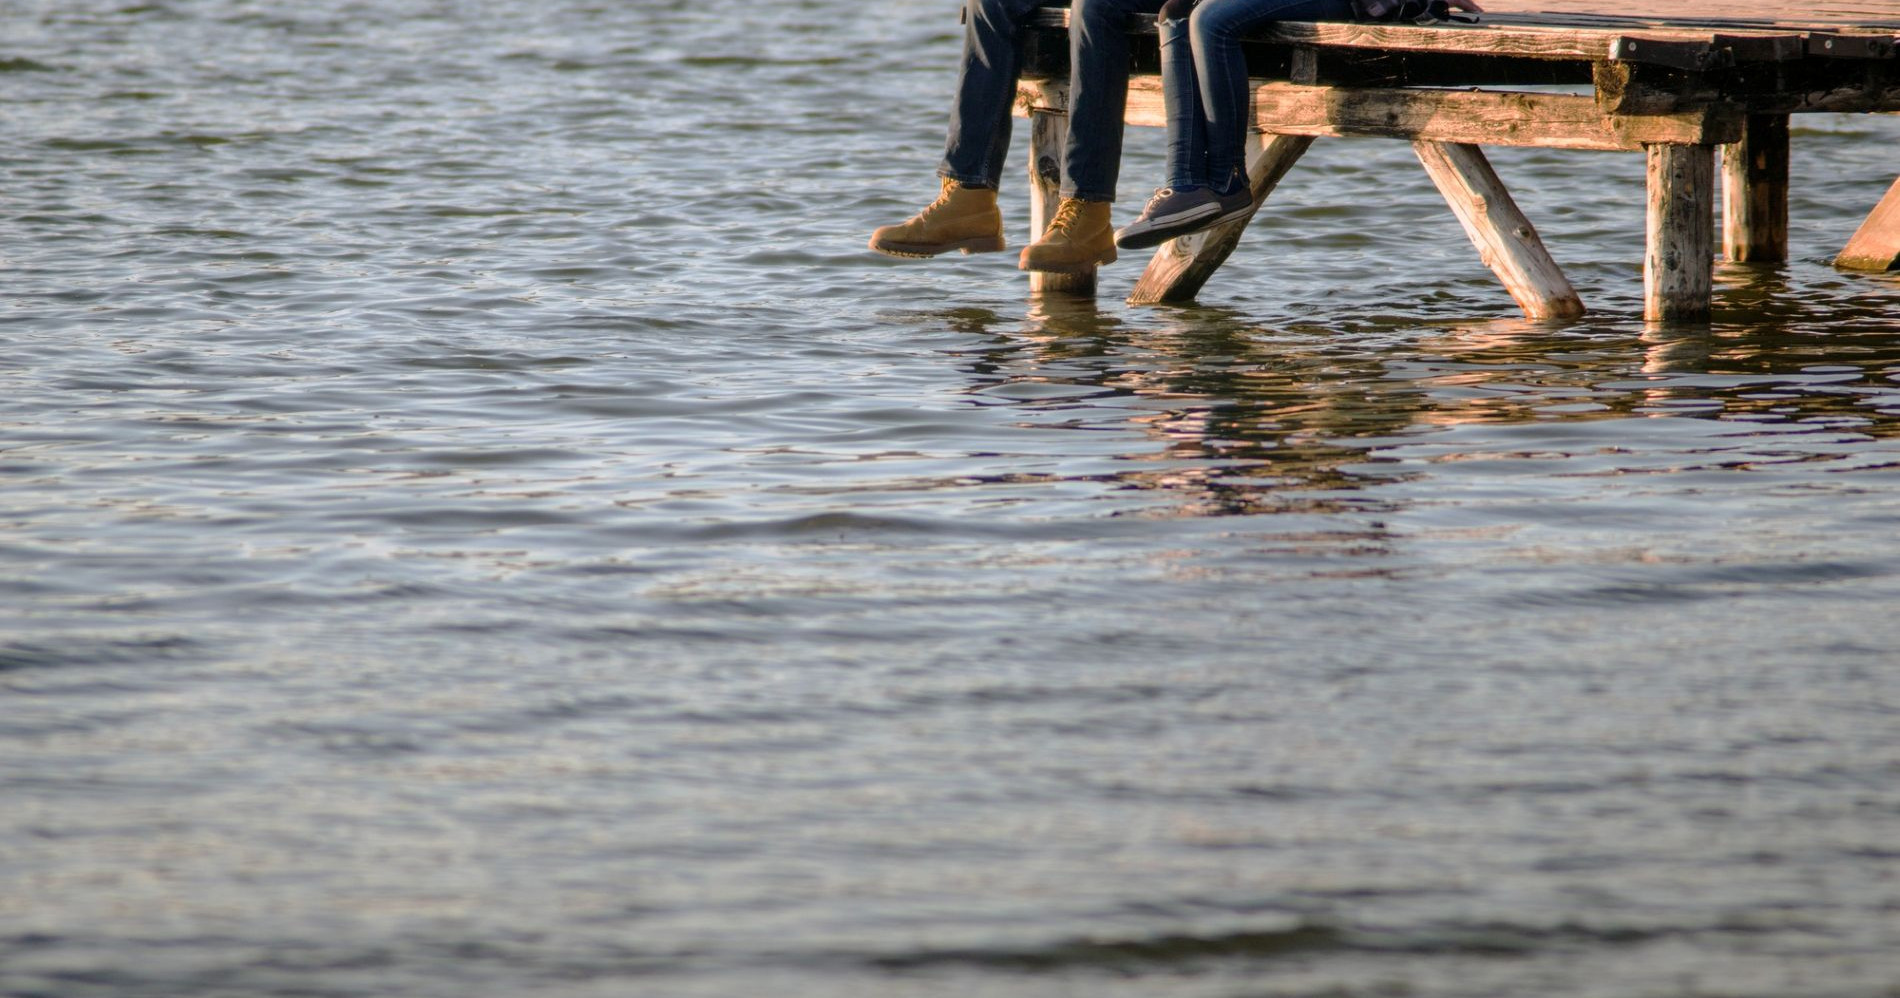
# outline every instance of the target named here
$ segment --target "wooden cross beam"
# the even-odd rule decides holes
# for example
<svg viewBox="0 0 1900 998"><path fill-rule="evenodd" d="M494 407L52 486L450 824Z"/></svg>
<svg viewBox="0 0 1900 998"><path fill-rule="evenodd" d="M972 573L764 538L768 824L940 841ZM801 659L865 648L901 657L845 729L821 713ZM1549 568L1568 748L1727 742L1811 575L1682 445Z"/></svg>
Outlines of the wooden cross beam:
<svg viewBox="0 0 1900 998"><path fill-rule="evenodd" d="M1717 145L1741 140L1746 116L1734 106L1713 104L1661 114L1624 115L1603 112L1589 96L1515 91L1403 89L1318 86L1260 81L1253 86L1254 127L1266 133L1320 136L1369 136L1471 144L1637 152L1652 144ZM1130 83L1125 122L1139 126L1165 126L1167 115L1159 79L1141 76ZM1066 114L1069 89L1064 81L1026 81L1019 90L1019 107Z"/></svg>

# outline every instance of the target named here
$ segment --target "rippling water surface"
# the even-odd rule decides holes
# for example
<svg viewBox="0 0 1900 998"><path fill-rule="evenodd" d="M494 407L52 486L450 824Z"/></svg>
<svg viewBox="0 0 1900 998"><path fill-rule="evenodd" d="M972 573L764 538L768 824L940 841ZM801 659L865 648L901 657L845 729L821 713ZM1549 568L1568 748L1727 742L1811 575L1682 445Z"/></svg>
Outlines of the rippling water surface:
<svg viewBox="0 0 1900 998"><path fill-rule="evenodd" d="M930 197L958 32L953 4L931 0L345 2L0 0L0 991L9 996L518 995L1857 996L1900 993L1900 277L1836 274L1826 262L1893 179L1900 118L1811 117L1797 125L1792 263L1720 269L1716 323L1651 329L1640 323L1641 157L1502 150L1493 157L1594 311L1575 325L1522 322L1400 142L1318 144L1197 307L1125 307L1137 260L1107 269L1099 299L1034 298L1004 255L905 263L869 255L863 238ZM1131 133L1121 213L1159 177L1160 134ZM1014 239L1027 226L1020 186L1006 193Z"/></svg>

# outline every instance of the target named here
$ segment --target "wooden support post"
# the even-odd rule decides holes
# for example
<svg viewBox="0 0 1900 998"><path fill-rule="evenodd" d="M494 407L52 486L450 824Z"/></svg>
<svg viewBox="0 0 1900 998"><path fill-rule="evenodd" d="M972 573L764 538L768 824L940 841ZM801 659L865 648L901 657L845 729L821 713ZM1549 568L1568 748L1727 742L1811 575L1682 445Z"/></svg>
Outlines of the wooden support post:
<svg viewBox="0 0 1900 998"><path fill-rule="evenodd" d="M1033 106L1030 110L1029 177L1030 183L1030 241L1038 239L1056 213L1060 200L1061 166L1068 128L1068 114ZM1096 289L1096 268L1090 268L1086 273L1064 274L1030 271L1030 289L1036 292L1053 291L1093 294Z"/></svg>
<svg viewBox="0 0 1900 998"><path fill-rule="evenodd" d="M1478 146L1416 140L1414 151L1474 243L1484 263L1491 268L1530 319L1559 319L1580 317L1585 310L1576 292L1544 246L1528 219L1522 214Z"/></svg>
<svg viewBox="0 0 1900 998"><path fill-rule="evenodd" d="M1132 304L1191 301L1233 251L1252 216L1314 140L1312 136L1256 135L1248 155L1248 172L1254 207L1245 216L1165 243L1159 247L1127 300Z"/></svg>
<svg viewBox="0 0 1900 998"><path fill-rule="evenodd" d="M1834 262L1836 268L1880 272L1900 269L1900 180L1896 180L1883 199L1863 223L1844 249Z"/></svg>
<svg viewBox="0 0 1900 998"><path fill-rule="evenodd" d="M1788 115L1751 115L1746 119L1742 141L1723 146L1723 200L1724 206L1723 249L1725 257L1732 262L1784 262L1788 255L1788 206L1790 147Z"/></svg>
<svg viewBox="0 0 1900 998"><path fill-rule="evenodd" d="M1645 319L1649 321L1704 321L1711 315L1714 242L1713 200L1714 176L1714 146L1708 145L1659 144L1647 146L1647 237L1645 261Z"/></svg>
<svg viewBox="0 0 1900 998"><path fill-rule="evenodd" d="M1298 46L1291 51L1289 77L1291 83L1303 85L1316 85L1318 78L1318 50L1309 46Z"/></svg>

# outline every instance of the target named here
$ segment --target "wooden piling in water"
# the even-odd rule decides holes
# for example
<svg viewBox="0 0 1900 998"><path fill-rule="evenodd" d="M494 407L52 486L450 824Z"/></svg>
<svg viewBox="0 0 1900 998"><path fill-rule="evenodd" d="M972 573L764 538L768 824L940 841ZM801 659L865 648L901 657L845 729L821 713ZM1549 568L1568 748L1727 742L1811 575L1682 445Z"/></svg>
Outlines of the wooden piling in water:
<svg viewBox="0 0 1900 998"><path fill-rule="evenodd" d="M1703 145L1656 144L1647 148L1647 248L1644 265L1646 321L1700 321L1709 318L1712 303L1714 147Z"/></svg>
<svg viewBox="0 0 1900 998"><path fill-rule="evenodd" d="M1790 157L1789 115L1748 115L1741 140L1723 146L1723 254L1730 262L1785 262L1788 254L1788 208Z"/></svg>
<svg viewBox="0 0 1900 998"><path fill-rule="evenodd" d="M1033 107L1030 111L1029 173L1030 199L1030 241L1038 238L1056 213L1060 202L1061 164L1068 131L1068 116L1065 110L1059 111L1043 107ZM1092 267L1085 272L1072 274L1029 271L1031 291L1042 292L1056 291L1092 295L1096 289L1097 268Z"/></svg>

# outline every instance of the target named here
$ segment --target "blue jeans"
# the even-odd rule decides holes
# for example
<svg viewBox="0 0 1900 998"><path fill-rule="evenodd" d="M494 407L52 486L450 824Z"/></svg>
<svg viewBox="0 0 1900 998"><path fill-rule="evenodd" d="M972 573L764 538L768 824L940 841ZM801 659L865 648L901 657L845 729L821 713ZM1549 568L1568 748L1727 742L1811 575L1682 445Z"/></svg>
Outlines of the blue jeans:
<svg viewBox="0 0 1900 998"><path fill-rule="evenodd" d="M1061 195L1093 201L1113 201L1120 163L1130 61L1127 18L1132 14L1157 12L1164 0L1075 0L1071 10L1071 64L1069 125L1062 166ZM1020 36L1028 17L1048 0L967 0L966 29L961 72L952 112L946 152L937 175L966 184L992 188L998 187L1011 133L1011 112L1020 75Z"/></svg>
<svg viewBox="0 0 1900 998"><path fill-rule="evenodd" d="M1348 0L1200 0L1186 19L1165 17L1159 24L1164 98L1168 115L1168 185L1178 189L1210 186L1226 194L1245 181L1245 146L1251 108L1251 90L1240 38L1276 20L1328 21L1351 20L1352 12Z"/></svg>

